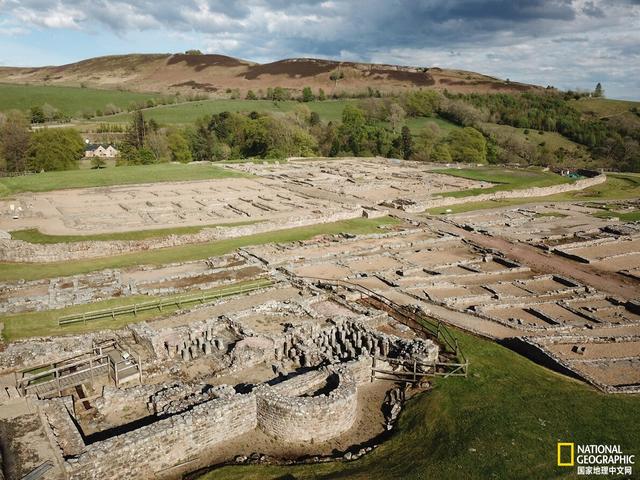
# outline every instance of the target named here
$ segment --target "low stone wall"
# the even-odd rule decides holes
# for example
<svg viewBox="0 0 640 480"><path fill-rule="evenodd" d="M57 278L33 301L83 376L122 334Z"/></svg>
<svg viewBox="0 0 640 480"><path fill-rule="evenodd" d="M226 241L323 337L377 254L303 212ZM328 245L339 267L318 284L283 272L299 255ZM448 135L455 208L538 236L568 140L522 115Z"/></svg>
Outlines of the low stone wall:
<svg viewBox="0 0 640 480"><path fill-rule="evenodd" d="M48 402L48 419L55 431L59 446L66 459L65 466L70 480L117 478L140 479L151 478L159 472L203 453L210 447L250 431L257 427L277 439L290 442L323 441L339 435L353 426L357 412L357 385L370 377L371 361L367 357L347 364L318 370L299 375L275 385L263 384L247 394L236 394L232 387L224 385L208 390L180 384L159 391L153 396L150 405L159 419L151 424L86 446L61 401ZM139 387L122 391L123 398L143 392L145 397L151 387ZM314 394L326 384L327 380L336 382L326 394ZM211 399L211 394L218 397Z"/></svg>
<svg viewBox="0 0 640 480"><path fill-rule="evenodd" d="M562 193L581 190L606 182L606 174L601 174L590 178L584 178L571 183L557 185L546 187L535 187L524 189L501 191L465 197L440 197L422 202L420 206L422 211L433 208L450 206L467 203L506 199L517 198L529 198L540 197Z"/></svg>
<svg viewBox="0 0 640 480"><path fill-rule="evenodd" d="M85 448L85 444L79 431L74 423L65 401L61 398L43 401L42 409L50 426L59 448L64 456L73 456L81 454Z"/></svg>
<svg viewBox="0 0 640 480"><path fill-rule="evenodd" d="M18 240L0 239L0 262L29 262L44 263L103 257L189 244L204 243L220 240L251 235L275 230L293 228L352 219L364 216L363 209L359 207L346 207L326 212L321 215L311 215L271 222L263 222L244 226L207 228L196 234L184 235L171 235L166 237L136 241L89 241L55 244L34 244ZM371 218L372 212L366 214Z"/></svg>
<svg viewBox="0 0 640 480"><path fill-rule="evenodd" d="M153 478L156 473L202 453L211 446L226 440L230 440L256 428L256 400L253 394L237 395L230 398L212 400L196 406L181 414L170 416L130 432L87 446L86 451L77 457L68 459L66 463L66 468L70 480L101 480L107 478L121 478L134 479Z"/></svg>
<svg viewBox="0 0 640 480"><path fill-rule="evenodd" d="M272 387L265 386L256 391L257 401L258 426L263 432L282 441L289 442L321 442L339 435L352 427L357 413L357 389L355 379L346 369L334 372L323 370L308 373L292 380ZM320 387L326 382L336 382L329 394L314 395L309 391ZM299 396L306 393L312 396Z"/></svg>

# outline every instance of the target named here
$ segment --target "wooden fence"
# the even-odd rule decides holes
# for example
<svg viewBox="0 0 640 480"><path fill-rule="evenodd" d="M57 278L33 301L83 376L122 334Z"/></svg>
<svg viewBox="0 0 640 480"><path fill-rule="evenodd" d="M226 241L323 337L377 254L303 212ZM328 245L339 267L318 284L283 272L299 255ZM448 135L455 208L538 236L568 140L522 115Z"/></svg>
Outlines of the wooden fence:
<svg viewBox="0 0 640 480"><path fill-rule="evenodd" d="M117 316L133 314L135 316L141 312L158 309L161 313L165 307L175 306L180 309L185 305L196 303L204 303L228 296L245 293L269 286L273 283L267 279L259 279L259 280L241 285L234 285L209 292L165 298L162 297L152 301L98 310L63 316L58 319L58 325L62 326L91 321L110 317L114 319Z"/></svg>

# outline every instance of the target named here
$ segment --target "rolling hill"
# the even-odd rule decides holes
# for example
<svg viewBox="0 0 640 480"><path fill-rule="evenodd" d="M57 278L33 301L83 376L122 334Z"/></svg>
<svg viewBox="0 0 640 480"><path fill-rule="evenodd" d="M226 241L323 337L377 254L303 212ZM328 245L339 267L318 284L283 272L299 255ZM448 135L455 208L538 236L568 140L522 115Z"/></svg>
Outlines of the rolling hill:
<svg viewBox="0 0 640 480"><path fill-rule="evenodd" d="M415 88L429 88L459 92L512 92L541 89L536 86L503 80L472 72L434 67L428 68L347 62L305 58L287 59L265 64L259 64L222 55L204 54L132 54L128 55L97 57L66 65L30 68L18 67L0 67L0 82L43 85L82 86L105 89L117 89L142 92L176 92L197 91L223 95L229 89L239 89L243 94L250 89L256 91L278 86L298 90L306 86L316 89L323 88L328 95L335 91L354 93L365 91L369 87L383 92ZM337 82L331 79L333 72L340 72L341 77Z"/></svg>

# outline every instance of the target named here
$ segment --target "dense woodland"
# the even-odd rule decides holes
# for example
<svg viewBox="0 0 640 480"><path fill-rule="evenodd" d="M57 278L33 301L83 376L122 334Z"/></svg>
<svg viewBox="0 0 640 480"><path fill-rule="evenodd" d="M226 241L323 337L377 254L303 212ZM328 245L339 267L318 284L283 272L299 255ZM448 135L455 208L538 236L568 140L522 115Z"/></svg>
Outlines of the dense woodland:
<svg viewBox="0 0 640 480"><path fill-rule="evenodd" d="M549 90L543 93L454 95L425 89L383 98L374 90L356 103L346 105L340 122L324 122L304 104L309 101L325 98L324 92L315 93L306 87L299 98L300 105L290 113L238 113L224 112L203 117L185 128L167 127L145 119L143 111L136 109L117 146L121 152L118 164L149 164L161 162L220 161L248 158L282 158L290 156L380 156L436 162L505 163L569 167L595 166L628 171L640 171L640 132L635 123L609 122L586 116L573 108L570 102L577 94ZM83 153L83 144L78 132L70 128L30 129L35 114L32 108L30 116L16 110L0 116L0 168L9 172L73 169ZM550 149L543 140L535 144L525 142L516 135L492 128L497 124L535 131L542 136L546 132L556 132L582 146L578 149ZM406 124L410 117L440 117L460 126L445 133L435 123L429 123L418 133L410 131ZM287 97L285 89L274 88L267 93L274 102ZM94 159L94 168L103 166L103 160ZM122 128L115 125L104 129L117 131ZM254 96L253 92L247 92L247 98Z"/></svg>

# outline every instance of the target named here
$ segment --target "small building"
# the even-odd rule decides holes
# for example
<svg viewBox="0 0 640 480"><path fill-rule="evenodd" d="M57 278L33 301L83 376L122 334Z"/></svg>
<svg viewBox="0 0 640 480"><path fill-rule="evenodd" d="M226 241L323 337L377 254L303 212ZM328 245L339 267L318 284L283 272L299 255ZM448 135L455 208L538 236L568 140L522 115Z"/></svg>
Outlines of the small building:
<svg viewBox="0 0 640 480"><path fill-rule="evenodd" d="M95 157L106 158L114 158L119 155L119 151L111 145L105 145L97 144L99 145L91 144L87 144L85 151L85 158L91 158Z"/></svg>

